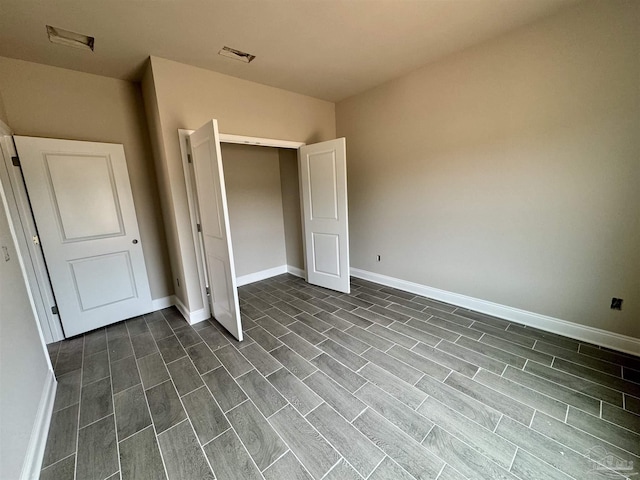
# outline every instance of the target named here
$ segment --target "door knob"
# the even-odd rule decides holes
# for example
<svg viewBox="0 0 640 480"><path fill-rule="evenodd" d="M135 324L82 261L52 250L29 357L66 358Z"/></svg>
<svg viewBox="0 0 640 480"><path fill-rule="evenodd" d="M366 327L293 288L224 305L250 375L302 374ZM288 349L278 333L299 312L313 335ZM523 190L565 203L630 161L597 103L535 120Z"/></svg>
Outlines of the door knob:
<svg viewBox="0 0 640 480"><path fill-rule="evenodd" d="M138 242L137 238L136 240L135 238L132 242L133 244L137 244Z"/></svg>

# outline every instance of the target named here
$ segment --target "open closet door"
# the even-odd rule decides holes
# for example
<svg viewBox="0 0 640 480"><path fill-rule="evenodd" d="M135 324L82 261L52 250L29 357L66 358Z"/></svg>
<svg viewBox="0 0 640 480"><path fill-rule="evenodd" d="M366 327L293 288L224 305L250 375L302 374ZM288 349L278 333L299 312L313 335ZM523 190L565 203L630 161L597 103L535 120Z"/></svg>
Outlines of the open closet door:
<svg viewBox="0 0 640 480"><path fill-rule="evenodd" d="M221 324L240 342L243 338L230 231L228 210L217 121L212 119L189 136L194 169L196 187L207 274L210 290L210 297L213 314L216 320Z"/></svg>
<svg viewBox="0 0 640 480"><path fill-rule="evenodd" d="M308 283L347 293L350 292L348 223L346 166L346 144L344 138L299 147L300 178L302 199L305 258Z"/></svg>

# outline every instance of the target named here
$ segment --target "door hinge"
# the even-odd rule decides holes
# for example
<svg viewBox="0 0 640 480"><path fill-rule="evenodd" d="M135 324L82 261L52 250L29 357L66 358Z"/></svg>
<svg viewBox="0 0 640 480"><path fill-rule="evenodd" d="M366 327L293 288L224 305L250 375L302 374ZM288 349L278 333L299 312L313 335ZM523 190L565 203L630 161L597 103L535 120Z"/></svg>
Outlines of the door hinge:
<svg viewBox="0 0 640 480"><path fill-rule="evenodd" d="M36 245L40 245L40 243L38 235L34 235L32 238L34 244Z"/></svg>
<svg viewBox="0 0 640 480"><path fill-rule="evenodd" d="M198 232L202 232L201 224L198 223L197 226L197 230Z"/></svg>
<svg viewBox="0 0 640 480"><path fill-rule="evenodd" d="M206 289L206 294L209 295L210 295L210 287L207 286Z"/></svg>
<svg viewBox="0 0 640 480"><path fill-rule="evenodd" d="M190 153L187 153L187 155L188 163L192 163L192 158Z"/></svg>
<svg viewBox="0 0 640 480"><path fill-rule="evenodd" d="M19 157L17 156L12 156L12 162L13 166L19 167L21 166Z"/></svg>
<svg viewBox="0 0 640 480"><path fill-rule="evenodd" d="M57 305L56 307L55 305L51 307L52 314L57 315L58 315L58 310Z"/></svg>

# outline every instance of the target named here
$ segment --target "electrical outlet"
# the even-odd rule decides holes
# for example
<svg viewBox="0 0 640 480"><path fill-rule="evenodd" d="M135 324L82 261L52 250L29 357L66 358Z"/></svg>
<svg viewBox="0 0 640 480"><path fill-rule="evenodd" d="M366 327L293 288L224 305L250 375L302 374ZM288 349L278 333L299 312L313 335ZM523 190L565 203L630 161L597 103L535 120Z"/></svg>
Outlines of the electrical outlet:
<svg viewBox="0 0 640 480"><path fill-rule="evenodd" d="M616 310L621 310L623 299L614 297L612 299L610 308Z"/></svg>
<svg viewBox="0 0 640 480"><path fill-rule="evenodd" d="M376 261L379 262L381 261L381 255L377 255L376 257Z"/></svg>

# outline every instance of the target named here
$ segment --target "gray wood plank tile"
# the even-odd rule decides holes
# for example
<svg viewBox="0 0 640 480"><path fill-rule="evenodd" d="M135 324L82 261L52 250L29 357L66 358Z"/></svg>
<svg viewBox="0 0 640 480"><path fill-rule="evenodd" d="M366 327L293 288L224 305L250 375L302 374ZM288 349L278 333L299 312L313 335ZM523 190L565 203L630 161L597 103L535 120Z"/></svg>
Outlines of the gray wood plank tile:
<svg viewBox="0 0 640 480"><path fill-rule="evenodd" d="M451 373L450 369L432 361L400 346L394 346L386 353L389 355L413 367L422 372L442 381Z"/></svg>
<svg viewBox="0 0 640 480"><path fill-rule="evenodd" d="M214 351L215 354L218 359L225 367L234 378L244 374L251 370L253 368L249 362L244 357L240 352L230 345L229 345Z"/></svg>
<svg viewBox="0 0 640 480"><path fill-rule="evenodd" d="M411 350L432 361L469 377L473 377L477 371L479 367L471 363L428 345L423 343L419 343Z"/></svg>
<svg viewBox="0 0 640 480"><path fill-rule="evenodd" d="M348 334L347 333L334 328L333 328L323 333L325 336L335 342L343 346L357 354L361 354L365 351L370 347L369 345Z"/></svg>
<svg viewBox="0 0 640 480"><path fill-rule="evenodd" d="M159 350L165 363L169 363L187 355L186 352L180 343L175 335L156 341Z"/></svg>
<svg viewBox="0 0 640 480"><path fill-rule="evenodd" d="M392 342L386 339L372 333L357 326L350 326L345 332L354 337L360 340L368 345L376 348L379 350L384 351L390 348L393 344Z"/></svg>
<svg viewBox="0 0 640 480"><path fill-rule="evenodd" d="M288 303L293 306L311 315L313 315L321 311L321 309L303 300L296 298L296 299Z"/></svg>
<svg viewBox="0 0 640 480"><path fill-rule="evenodd" d="M326 302L339 308L346 311L351 311L357 308L357 306L342 299L334 296L330 296L325 299L325 303Z"/></svg>
<svg viewBox="0 0 640 480"><path fill-rule="evenodd" d="M187 325L188 325L185 319L175 306L160 310L161 312L167 322L171 327L174 331Z"/></svg>
<svg viewBox="0 0 640 480"><path fill-rule="evenodd" d="M136 358L140 358L155 352L157 351L155 340L150 332L147 332L133 337L132 336L131 340Z"/></svg>
<svg viewBox="0 0 640 480"><path fill-rule="evenodd" d="M384 353L372 348L363 354L362 357L390 372L399 378L413 385L417 380L423 376L421 372L410 366Z"/></svg>
<svg viewBox="0 0 640 480"><path fill-rule="evenodd" d="M353 424L368 438L384 452L391 457L404 469L417 479L432 479L437 477L444 464L443 462L434 456L408 436L392 425L380 415L369 409L357 418Z"/></svg>
<svg viewBox="0 0 640 480"><path fill-rule="evenodd" d="M406 324L406 325L421 331L425 332L438 338L444 339L453 342L458 339L460 335L449 330L441 328L434 324L420 320L416 319L410 319Z"/></svg>
<svg viewBox="0 0 640 480"><path fill-rule="evenodd" d="M227 413L227 417L252 458L260 470L264 470L287 451L287 447L264 417L259 412L252 402L244 402Z"/></svg>
<svg viewBox="0 0 640 480"><path fill-rule="evenodd" d="M454 312L452 312L447 315L440 315L444 318L451 319L454 321L451 317L455 317L459 320L461 316L466 320L472 320L477 322L481 322L499 329L506 329L510 325L509 321L493 316L461 308L457 308Z"/></svg>
<svg viewBox="0 0 640 480"><path fill-rule="evenodd" d="M229 344L229 342L225 336L217 329L211 325L205 328L198 330L198 333L203 340L209 347L214 352L218 349L223 347Z"/></svg>
<svg viewBox="0 0 640 480"><path fill-rule="evenodd" d="M175 330L175 335L178 339L180 343L185 349L202 341L197 331L190 326L186 326L186 327Z"/></svg>
<svg viewBox="0 0 640 480"><path fill-rule="evenodd" d="M509 396L520 402L540 411L548 414L557 419L564 420L568 406L564 403L512 381L492 373L481 369L474 378L478 382L497 391Z"/></svg>
<svg viewBox="0 0 640 480"><path fill-rule="evenodd" d="M591 368L573 363L556 357L553 363L554 368L583 378L598 384L603 385L609 388L623 392L636 397L640 397L640 384L598 371Z"/></svg>
<svg viewBox="0 0 640 480"><path fill-rule="evenodd" d="M120 336L113 339L109 338L108 342L110 362L115 362L134 354L132 346L129 338L127 334L126 336Z"/></svg>
<svg viewBox="0 0 640 480"><path fill-rule="evenodd" d="M110 376L108 352L105 350L98 353L85 357L82 370L82 386L86 385L95 381Z"/></svg>
<svg viewBox="0 0 640 480"><path fill-rule="evenodd" d="M255 323L263 328L272 335L276 337L279 337L286 334L289 330L277 321L266 314L265 316L255 320Z"/></svg>
<svg viewBox="0 0 640 480"><path fill-rule="evenodd" d="M202 379L193 365L189 357L183 357L173 362L166 365L172 378L176 389L179 395L182 396L202 386L203 384Z"/></svg>
<svg viewBox="0 0 640 480"><path fill-rule="evenodd" d="M295 307L290 303L288 302L281 301L273 304L273 307L275 307L282 311L288 315L294 317L299 314L303 311Z"/></svg>
<svg viewBox="0 0 640 480"><path fill-rule="evenodd" d="M429 396L417 411L460 440L471 446L496 463L506 469L510 467L516 448L513 444L496 435L490 430L478 424Z"/></svg>
<svg viewBox="0 0 640 480"><path fill-rule="evenodd" d="M204 342L200 342L186 349L188 355L191 359L199 373L203 374L220 366L221 365L219 361Z"/></svg>
<svg viewBox="0 0 640 480"><path fill-rule="evenodd" d="M138 370L135 357L131 356L112 363L111 370L113 389L114 394L141 383L141 379Z"/></svg>
<svg viewBox="0 0 640 480"><path fill-rule="evenodd" d="M267 351L270 351L282 345L282 343L275 337L261 327L257 325L256 327L247 331L247 333L250 337L252 339L261 346Z"/></svg>
<svg viewBox="0 0 640 480"><path fill-rule="evenodd" d="M339 317L332 313L322 311L315 315L317 317L334 328L338 330L345 330L353 325L351 323ZM334 308L334 312L338 310L338 308Z"/></svg>
<svg viewBox="0 0 640 480"><path fill-rule="evenodd" d="M523 480L571 480L571 478L545 462L535 457L522 449L519 449L515 457L510 471Z"/></svg>
<svg viewBox="0 0 640 480"><path fill-rule="evenodd" d="M354 325L362 328L366 328L374 324L373 322L353 313L358 307L355 305L353 305L353 309L341 309L333 313L335 315L344 320L345 320Z"/></svg>
<svg viewBox="0 0 640 480"><path fill-rule="evenodd" d="M202 387L188 394L182 398L183 403L200 443L204 445L230 427L226 417L206 387Z"/></svg>
<svg viewBox="0 0 640 480"><path fill-rule="evenodd" d="M108 341L119 337L128 336L128 331L126 327L124 320L123 322L119 322L114 324L108 325L106 329Z"/></svg>
<svg viewBox="0 0 640 480"><path fill-rule="evenodd" d="M472 350L487 357L491 358L500 362L503 364L508 364L518 368L523 368L526 362L525 358L519 356L474 340L461 336L455 343L467 349Z"/></svg>
<svg viewBox="0 0 640 480"><path fill-rule="evenodd" d="M388 317L364 308L360 307L350 312L354 315L364 318L364 319L382 326L387 327L393 323L394 321ZM391 304L388 302L384 302L386 307Z"/></svg>
<svg viewBox="0 0 640 480"><path fill-rule="evenodd" d="M148 327L151 333L155 340L160 340L167 337L173 335L173 331L167 322L163 318L152 322L148 322Z"/></svg>
<svg viewBox="0 0 640 480"><path fill-rule="evenodd" d="M434 315L430 319L429 317L428 323L435 325L443 329L451 331L463 336L469 339L475 340L479 340L480 337L482 337L483 333L476 330L473 330L457 323L446 320Z"/></svg>
<svg viewBox="0 0 640 480"><path fill-rule="evenodd" d="M621 392L616 391L604 386L574 375L563 372L554 368L546 367L535 362L528 362L525 367L525 371L559 384L568 387L595 398L600 399L621 407L623 404Z"/></svg>
<svg viewBox="0 0 640 480"><path fill-rule="evenodd" d="M299 378L303 379L315 371L316 371L316 367L284 345L270 352L271 355L283 365L292 373Z"/></svg>
<svg viewBox="0 0 640 480"><path fill-rule="evenodd" d="M72 455L48 467L41 470L39 480L75 480L75 455Z"/></svg>
<svg viewBox="0 0 640 480"><path fill-rule="evenodd" d="M244 391L249 397L264 416L268 417L287 404L287 402L277 390L261 375L256 370L252 370L237 379L237 382Z"/></svg>
<svg viewBox="0 0 640 480"><path fill-rule="evenodd" d="M268 376L267 379L302 415L306 415L310 411L322 403L322 399L285 368L281 369Z"/></svg>
<svg viewBox="0 0 640 480"><path fill-rule="evenodd" d="M500 375L504 371L506 364L478 352L463 347L456 343L456 344L443 340L436 348L466 361L472 364L484 369Z"/></svg>
<svg viewBox="0 0 640 480"><path fill-rule="evenodd" d="M336 360L324 353L311 360L310 362L346 389L352 393L366 383L366 380Z"/></svg>
<svg viewBox="0 0 640 480"><path fill-rule="evenodd" d="M369 383L359 390L355 395L360 399L401 430L418 442L422 441L433 426L433 423L426 418L377 387Z"/></svg>
<svg viewBox="0 0 640 480"><path fill-rule="evenodd" d="M527 372L508 366L503 375L503 377L536 391L537 391L569 405L573 405L586 411L594 413L599 413L600 407L600 402L594 398L552 382Z"/></svg>
<svg viewBox="0 0 640 480"><path fill-rule="evenodd" d="M92 383L82 388L81 395L81 401L79 427L81 428L112 413L113 411L111 383L111 379L108 377Z"/></svg>
<svg viewBox="0 0 640 480"><path fill-rule="evenodd" d="M492 408L528 426L533 417L534 409L523 404L511 398L468 378L454 372L445 381L446 384Z"/></svg>
<svg viewBox="0 0 640 480"><path fill-rule="evenodd" d="M432 315L426 315L421 312L414 312L410 309L407 308L403 310L400 309L404 308L400 305L393 303L387 307L382 307L378 305L371 306L369 310L373 312L388 318L391 320L396 321L401 323L405 323L410 320L412 316L415 318L426 319ZM413 312L413 316L407 313L401 313L408 311Z"/></svg>
<svg viewBox="0 0 640 480"><path fill-rule="evenodd" d="M368 480L412 480L415 478L412 476L391 459L387 455L384 459L371 475Z"/></svg>
<svg viewBox="0 0 640 480"><path fill-rule="evenodd" d="M364 480L344 459L341 459L329 472L322 480Z"/></svg>
<svg viewBox="0 0 640 480"><path fill-rule="evenodd" d="M530 348L532 348L535 342L535 339L502 329L493 327L481 322L476 322L469 327L476 330L477 330L498 338Z"/></svg>
<svg viewBox="0 0 640 480"><path fill-rule="evenodd" d="M311 315L307 313L303 312L295 317L296 320L317 331L321 333L328 330L333 327L316 316Z"/></svg>
<svg viewBox="0 0 640 480"><path fill-rule="evenodd" d="M605 403L602 403L602 418L607 421L611 422L640 434L640 415Z"/></svg>
<svg viewBox="0 0 640 480"><path fill-rule="evenodd" d="M544 458L545 462L574 478L592 478L588 476L593 473L593 461L575 452L567 447L544 436L505 416L501 420L496 431L497 434L514 443L523 449L528 452L534 452L538 458ZM611 472L611 476L605 478L622 479L622 477Z"/></svg>
<svg viewBox="0 0 640 480"><path fill-rule="evenodd" d="M290 330L298 335L311 344L316 345L327 338L315 330L300 322L296 321L288 326Z"/></svg>
<svg viewBox="0 0 640 480"><path fill-rule="evenodd" d="M120 441L138 432L151 425L151 420L144 391L141 384L114 395L114 406L118 438Z"/></svg>
<svg viewBox="0 0 640 480"><path fill-rule="evenodd" d="M467 480L464 476L448 465L445 465L437 480Z"/></svg>
<svg viewBox="0 0 640 480"><path fill-rule="evenodd" d="M577 351L579 346L579 342L570 338L541 330L535 328L518 325L512 323L507 327L507 331L511 331L521 335L545 342L549 344L553 344L566 349Z"/></svg>
<svg viewBox="0 0 640 480"><path fill-rule="evenodd" d="M264 313L271 318L282 325L286 326L294 322L296 320L292 316L288 314L277 308L273 307L265 311Z"/></svg>
<svg viewBox="0 0 640 480"><path fill-rule="evenodd" d="M140 358L138 361L138 365L142 382L145 389L150 388L169 379L169 375L165 365L159 353Z"/></svg>
<svg viewBox="0 0 640 480"><path fill-rule="evenodd" d="M340 458L332 446L325 441L313 427L289 405L272 416L269 421L274 428L289 446L292 451L316 480L322 478Z"/></svg>
<svg viewBox="0 0 640 480"><path fill-rule="evenodd" d="M362 367L368 362L353 352L332 340L328 339L318 345L318 348L322 350L348 367L355 371Z"/></svg>
<svg viewBox="0 0 640 480"><path fill-rule="evenodd" d="M420 296L414 296L412 301L420 304L440 311L447 312L453 312L457 307L435 300Z"/></svg>
<svg viewBox="0 0 640 480"><path fill-rule="evenodd" d="M76 478L90 480L103 480L119 470L118 454L114 420L114 416L110 415L86 427L80 429L78 433L78 444L77 457Z"/></svg>
<svg viewBox="0 0 640 480"><path fill-rule="evenodd" d="M562 444L567 446L577 452L587 455L591 460L599 462L606 466L607 458L599 458L599 453L603 452L602 456L613 455L621 460L634 463L638 468L640 459L638 456L609 443L601 439L602 435L595 436L591 434L548 416L537 411L531 426L532 429Z"/></svg>
<svg viewBox="0 0 640 480"><path fill-rule="evenodd" d="M107 350L107 344L106 329L102 328L86 333L84 336L84 354L85 358L90 355L103 351Z"/></svg>
<svg viewBox="0 0 640 480"><path fill-rule="evenodd" d="M366 329L367 331L384 338L392 342L402 346L409 349L416 345L418 341L403 334L389 329L376 324L375 324Z"/></svg>
<svg viewBox="0 0 640 480"><path fill-rule="evenodd" d="M612 351L608 349L602 349L589 345L581 344L579 348L579 352L593 357L601 359L606 361L638 370L640 370L640 357Z"/></svg>
<svg viewBox="0 0 640 480"><path fill-rule="evenodd" d="M210 391L218 403L221 409L225 412L242 402L247 398L243 391L226 371L222 366L203 375L202 377Z"/></svg>
<svg viewBox="0 0 640 480"><path fill-rule="evenodd" d="M640 371L628 368L629 367L623 367L623 378L630 381L635 382L635 383L640 385Z"/></svg>
<svg viewBox="0 0 640 480"><path fill-rule="evenodd" d="M640 398L633 397L625 394L624 397L625 409L629 411L638 415L640 415Z"/></svg>
<svg viewBox="0 0 640 480"><path fill-rule="evenodd" d="M388 327L393 330L403 334L413 339L428 345L433 346L437 345L440 342L441 338L424 331L402 323L396 322Z"/></svg>
<svg viewBox="0 0 640 480"><path fill-rule="evenodd" d="M540 341L538 341L534 349L569 361L578 364L588 367L613 375L620 377L622 373L622 368L621 366L586 355L551 344Z"/></svg>
<svg viewBox="0 0 640 480"><path fill-rule="evenodd" d="M372 443L358 430L349 423L326 404L323 404L309 414L306 418L357 471L365 478L372 472L384 457L384 453Z"/></svg>
<svg viewBox="0 0 640 480"><path fill-rule="evenodd" d="M553 358L551 355L536 351L526 347L510 342L506 340L489 335L484 335L479 341L483 343L500 349L527 359L532 360L544 365L549 366L551 365Z"/></svg>
<svg viewBox="0 0 640 480"><path fill-rule="evenodd" d="M385 308L404 315L393 319L402 323L403 323L409 320L409 318L415 318L424 321L426 321L432 317L432 312L424 312L425 305L420 304L412 301L404 301L400 304L397 300L397 298L392 297L389 299L396 302ZM370 310L374 310L373 306ZM379 306L376 310L379 310Z"/></svg>
<svg viewBox="0 0 640 480"><path fill-rule="evenodd" d="M456 470L471 478L485 478L511 480L518 480L516 477L503 468L492 462L475 450L437 426L431 431L423 443L424 446L434 454L443 459Z"/></svg>
<svg viewBox="0 0 640 480"><path fill-rule="evenodd" d="M372 295L368 293L356 293L355 297L359 299L363 300L367 302L385 307L389 306L392 303L381 298L388 295Z"/></svg>
<svg viewBox="0 0 640 480"><path fill-rule="evenodd" d="M212 480L215 478L203 453L191 427L188 421L185 421L158 435L158 442L164 461L168 475L169 480Z"/></svg>
<svg viewBox="0 0 640 480"><path fill-rule="evenodd" d="M332 313L338 310L338 307L328 303L321 299L317 298L310 298L306 300L307 302L308 303L321 309L322 311ZM323 312L318 312L319 314Z"/></svg>
<svg viewBox="0 0 640 480"><path fill-rule="evenodd" d="M120 442L119 446L123 480L133 479L140 480L163 480L167 478L153 428L149 427L126 439Z"/></svg>
<svg viewBox="0 0 640 480"><path fill-rule="evenodd" d="M147 324L143 316L140 316L129 319L124 322L127 328L130 337L132 337L148 332Z"/></svg>
<svg viewBox="0 0 640 480"><path fill-rule="evenodd" d="M351 421L364 410L365 406L364 404L341 386L336 383L323 373L318 371L304 380L303 382L339 413L349 421Z"/></svg>
<svg viewBox="0 0 640 480"><path fill-rule="evenodd" d="M149 407L157 435L187 418L179 398L172 383L169 380L147 390L146 394Z"/></svg>
<svg viewBox="0 0 640 480"><path fill-rule="evenodd" d="M204 447L204 450L212 466L217 479L234 480L262 480L262 476L244 447L232 429L229 429Z"/></svg>
<svg viewBox="0 0 640 480"><path fill-rule="evenodd" d="M428 395L449 406L458 412L479 424L491 430L495 428L500 418L500 413L478 401L462 393L425 375L420 381L416 383L416 387L428 394Z"/></svg>
<svg viewBox="0 0 640 480"><path fill-rule="evenodd" d="M259 372L264 376L266 376L283 367L277 360L256 343L254 343L242 349L242 353Z"/></svg>
<svg viewBox="0 0 640 480"><path fill-rule="evenodd" d="M292 332L291 332L279 338L282 342L299 355L308 360L320 354L322 352L309 342L298 335Z"/></svg>
<svg viewBox="0 0 640 480"><path fill-rule="evenodd" d="M310 475L291 452L288 452L263 472L265 480L313 480Z"/></svg>
<svg viewBox="0 0 640 480"><path fill-rule="evenodd" d="M60 410L52 414L44 455L43 459L42 466L46 467L72 454L76 451L76 444L78 424L78 416L79 404L76 404Z"/></svg>
<svg viewBox="0 0 640 480"><path fill-rule="evenodd" d="M640 435L634 433L574 408L570 406L567 418L567 423L606 441L638 456L640 455Z"/></svg>
<svg viewBox="0 0 640 480"><path fill-rule="evenodd" d="M415 409L423 402L427 395L424 392L401 380L387 371L373 364L368 364L360 370L360 374L369 381L402 402Z"/></svg>
<svg viewBox="0 0 640 480"><path fill-rule="evenodd" d="M78 403L80 399L81 379L82 371L79 369L56 378L58 382L53 410L54 412Z"/></svg>

